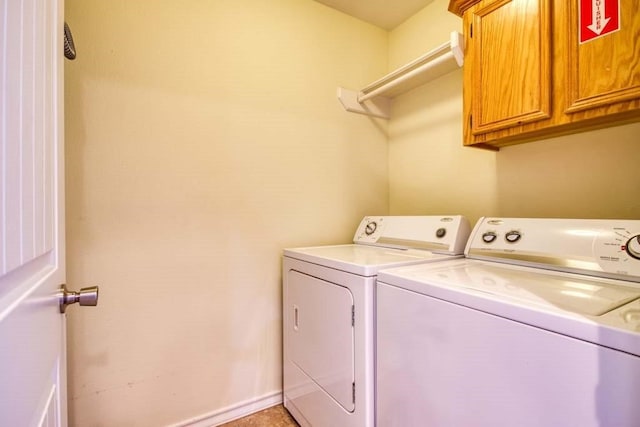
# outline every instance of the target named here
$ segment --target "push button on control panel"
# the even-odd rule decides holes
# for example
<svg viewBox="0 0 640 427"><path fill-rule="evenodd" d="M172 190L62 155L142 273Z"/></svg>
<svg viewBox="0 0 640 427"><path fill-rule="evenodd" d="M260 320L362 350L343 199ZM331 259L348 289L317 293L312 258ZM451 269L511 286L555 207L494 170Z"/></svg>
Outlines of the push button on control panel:
<svg viewBox="0 0 640 427"><path fill-rule="evenodd" d="M491 243L495 241L497 237L497 235L495 232L491 231L483 233L482 238L483 242L487 243Z"/></svg>
<svg viewBox="0 0 640 427"><path fill-rule="evenodd" d="M512 231L507 232L505 236L506 241L510 243L514 243L520 240L522 236L520 232L516 230L512 230Z"/></svg>
<svg viewBox="0 0 640 427"><path fill-rule="evenodd" d="M436 237L439 238L443 238L446 234L446 229L444 228L438 228L436 231Z"/></svg>

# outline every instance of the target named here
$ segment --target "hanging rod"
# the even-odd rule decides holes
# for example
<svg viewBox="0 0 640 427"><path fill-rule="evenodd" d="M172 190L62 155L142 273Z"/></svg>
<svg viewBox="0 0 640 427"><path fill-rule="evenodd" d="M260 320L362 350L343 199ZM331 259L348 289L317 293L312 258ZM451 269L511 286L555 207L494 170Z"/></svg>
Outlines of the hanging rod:
<svg viewBox="0 0 640 427"><path fill-rule="evenodd" d="M433 49L415 60L379 79L359 91L354 91L342 88L338 88L338 97L347 111L389 119L390 104L389 99L452 71L463 65L463 41L462 34L455 31L451 33L449 41Z"/></svg>

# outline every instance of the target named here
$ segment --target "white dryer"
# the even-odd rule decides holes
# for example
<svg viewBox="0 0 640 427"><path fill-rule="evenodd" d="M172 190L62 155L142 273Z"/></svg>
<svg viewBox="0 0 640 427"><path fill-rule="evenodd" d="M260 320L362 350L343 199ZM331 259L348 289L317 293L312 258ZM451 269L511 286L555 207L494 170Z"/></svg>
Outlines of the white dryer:
<svg viewBox="0 0 640 427"><path fill-rule="evenodd" d="M285 249L283 261L283 373L284 405L302 426L329 427L362 427L374 425L374 372L375 368L374 345L375 284L378 270L382 268L447 260L461 256L470 231L469 223L461 216L387 216L383 217L365 217L360 224L353 239L354 244Z"/></svg>
<svg viewBox="0 0 640 427"><path fill-rule="evenodd" d="M640 427L640 256L640 220L589 220L482 218L475 227L464 252L467 258L431 265L398 268L379 272L377 290L377 422L379 426L496 427Z"/></svg>

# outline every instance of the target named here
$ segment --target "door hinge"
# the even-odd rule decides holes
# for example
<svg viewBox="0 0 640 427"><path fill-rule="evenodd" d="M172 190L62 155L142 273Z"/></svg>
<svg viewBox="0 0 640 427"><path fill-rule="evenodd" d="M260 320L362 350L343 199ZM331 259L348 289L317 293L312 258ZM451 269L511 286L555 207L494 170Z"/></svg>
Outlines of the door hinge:
<svg viewBox="0 0 640 427"><path fill-rule="evenodd" d="M355 325L355 307L356 306L352 305L351 318L352 327L356 326Z"/></svg>
<svg viewBox="0 0 640 427"><path fill-rule="evenodd" d="M356 400L355 395L355 382L353 382L352 385L352 396L353 402L355 405Z"/></svg>

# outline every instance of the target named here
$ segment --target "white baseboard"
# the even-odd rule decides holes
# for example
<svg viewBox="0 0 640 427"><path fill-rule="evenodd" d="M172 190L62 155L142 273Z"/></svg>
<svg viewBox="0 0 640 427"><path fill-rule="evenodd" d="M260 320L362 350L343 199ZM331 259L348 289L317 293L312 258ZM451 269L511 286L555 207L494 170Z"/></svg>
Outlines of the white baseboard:
<svg viewBox="0 0 640 427"><path fill-rule="evenodd" d="M254 413L282 403L282 391L271 392L263 396L247 400L210 413L201 415L170 426L168 427L208 427L217 426Z"/></svg>

